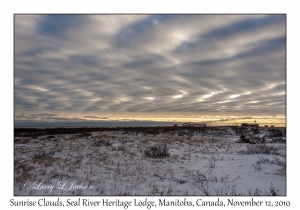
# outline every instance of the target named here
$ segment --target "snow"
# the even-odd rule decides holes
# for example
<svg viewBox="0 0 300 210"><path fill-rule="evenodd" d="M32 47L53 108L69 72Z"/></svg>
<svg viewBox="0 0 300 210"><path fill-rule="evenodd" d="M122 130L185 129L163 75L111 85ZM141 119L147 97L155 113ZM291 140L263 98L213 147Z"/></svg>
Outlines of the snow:
<svg viewBox="0 0 300 210"><path fill-rule="evenodd" d="M240 133L228 127L224 129L210 130L203 132L193 132L188 130L169 132L161 131L155 134L142 132L112 131L92 132L87 136L75 134L59 135L50 138L46 135L37 137L15 137L14 152L14 195L21 195L126 195L184 195L271 195L272 191L279 195L286 195L285 153L286 149L285 141L275 141L269 129L260 129L258 133L252 135L256 138L266 138L265 147L273 149L267 154L251 154L247 153L249 146L255 147L261 144L236 143L240 138ZM170 156L163 158L153 158L146 156L144 152L147 147L165 143L169 149ZM33 158L40 151L55 153L50 157ZM89 189L70 189L72 184L84 186L93 186ZM99 144L95 145L95 141L107 141L112 144ZM65 188L59 190L57 186L65 183ZM45 186L56 186L52 189ZM23 183L28 183L25 188Z"/></svg>

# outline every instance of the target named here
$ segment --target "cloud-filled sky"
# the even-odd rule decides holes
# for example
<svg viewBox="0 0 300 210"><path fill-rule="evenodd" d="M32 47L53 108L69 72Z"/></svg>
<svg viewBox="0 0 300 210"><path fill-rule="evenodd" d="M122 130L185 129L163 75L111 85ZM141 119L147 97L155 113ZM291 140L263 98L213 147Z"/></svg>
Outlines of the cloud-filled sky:
<svg viewBox="0 0 300 210"><path fill-rule="evenodd" d="M15 123L50 122L94 122L123 121L168 121L172 122L191 121L222 121L256 119L268 122L285 122L286 96L286 15L159 15L14 15L14 97Z"/></svg>

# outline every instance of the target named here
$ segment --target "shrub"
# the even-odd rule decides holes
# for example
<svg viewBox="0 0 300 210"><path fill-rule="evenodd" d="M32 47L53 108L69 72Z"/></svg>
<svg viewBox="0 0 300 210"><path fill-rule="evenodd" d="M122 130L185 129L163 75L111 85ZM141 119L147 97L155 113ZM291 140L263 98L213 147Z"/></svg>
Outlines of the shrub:
<svg viewBox="0 0 300 210"><path fill-rule="evenodd" d="M54 154L56 152L52 151L48 151L43 150L39 151L32 156L33 159L42 159L51 158Z"/></svg>
<svg viewBox="0 0 300 210"><path fill-rule="evenodd" d="M147 157L157 158L161 158L168 157L170 156L169 151L169 150L166 144L160 144L158 145L150 146L146 148L144 152Z"/></svg>
<svg viewBox="0 0 300 210"><path fill-rule="evenodd" d="M246 146L246 150L242 150L241 153L244 154L273 154L277 155L278 153L279 148L275 147L274 145L258 144L249 144Z"/></svg>
<svg viewBox="0 0 300 210"><path fill-rule="evenodd" d="M233 182L242 178L239 176L231 180L229 180L229 176L228 174L224 175L219 178L218 178L214 175L213 175L211 170L208 170L204 173L203 173L197 170L195 172L188 170L185 171L185 176L190 180L194 182L194 184L203 194L207 196L214 195L209 185L210 182L221 182L225 184L225 186L217 189L214 189L215 193L215 195L219 196L220 195L242 195L241 193L237 193L235 187L236 189L235 185L229 186L231 185L227 185L228 182L232 183Z"/></svg>
<svg viewBox="0 0 300 210"><path fill-rule="evenodd" d="M256 165L253 165L253 166L255 169L256 172L257 168L260 168L259 172L261 170L260 165L261 164L273 164L281 167L282 168L278 169L276 174L284 176L286 175L286 161L284 156L283 159L281 159L278 157L273 157L273 160L268 159L270 158L259 157L258 155L259 160L257 162L256 160Z"/></svg>
<svg viewBox="0 0 300 210"><path fill-rule="evenodd" d="M113 144L111 142L107 140L101 140L103 139L96 141L95 141L93 145L94 146L96 147L101 146L110 146Z"/></svg>
<svg viewBox="0 0 300 210"><path fill-rule="evenodd" d="M252 134L242 134L239 141L236 143L246 143L255 144L256 142L256 141Z"/></svg>
<svg viewBox="0 0 300 210"><path fill-rule="evenodd" d="M203 167L206 167L211 170L212 168L213 170L216 166L216 163L218 159L215 157L213 156L209 158L208 161L207 165Z"/></svg>
<svg viewBox="0 0 300 210"><path fill-rule="evenodd" d="M272 183L271 181L271 187L269 188L269 192L266 188L264 193L261 189L256 188L252 194L252 190L251 189L247 190L250 197L251 196L278 196L278 194L279 190L277 189L275 189L274 185Z"/></svg>

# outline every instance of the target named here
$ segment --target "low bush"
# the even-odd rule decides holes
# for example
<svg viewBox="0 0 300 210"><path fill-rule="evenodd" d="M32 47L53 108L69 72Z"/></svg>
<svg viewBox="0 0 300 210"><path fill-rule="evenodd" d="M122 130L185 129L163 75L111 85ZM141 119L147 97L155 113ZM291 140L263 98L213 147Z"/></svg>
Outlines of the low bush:
<svg viewBox="0 0 300 210"><path fill-rule="evenodd" d="M213 156L208 159L208 164L207 162L206 166L203 166L211 170L215 168L216 166L216 162L219 160L215 157Z"/></svg>
<svg viewBox="0 0 300 210"><path fill-rule="evenodd" d="M272 158L274 159L272 160L268 159L270 158L260 157L258 156L259 161L256 161L256 165L253 164L254 169L255 167L255 172L257 169L261 170L261 164L271 164L276 165L281 167L282 168L278 169L276 174L284 176L286 175L286 162L285 157L280 158L276 156Z"/></svg>
<svg viewBox="0 0 300 210"><path fill-rule="evenodd" d="M32 158L35 159L44 159L51 158L54 154L56 152L52 151L48 151L43 150L39 151L34 154L33 154Z"/></svg>
<svg viewBox="0 0 300 210"><path fill-rule="evenodd" d="M98 140L93 143L93 146L97 147L100 146L110 146L113 144L108 140L104 140L100 139L102 140Z"/></svg>
<svg viewBox="0 0 300 210"><path fill-rule="evenodd" d="M150 146L146 148L144 152L147 157L157 158L161 158L168 157L170 156L169 149L166 144L160 144L158 145Z"/></svg>
<svg viewBox="0 0 300 210"><path fill-rule="evenodd" d="M248 144L245 149L240 152L242 154L273 154L277 155L278 153L279 148L275 147L274 145L260 144Z"/></svg>

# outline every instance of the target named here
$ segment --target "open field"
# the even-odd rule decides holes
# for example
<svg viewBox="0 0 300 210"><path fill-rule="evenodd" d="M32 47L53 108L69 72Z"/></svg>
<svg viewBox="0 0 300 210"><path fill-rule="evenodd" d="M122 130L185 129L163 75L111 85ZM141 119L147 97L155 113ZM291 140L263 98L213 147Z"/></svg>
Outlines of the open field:
<svg viewBox="0 0 300 210"><path fill-rule="evenodd" d="M50 129L16 128L14 140L14 195L111 195L156 195L161 196L181 195L185 196L194 195L244 195L248 196L263 195L286 195L286 135L285 128L261 128L221 127L191 128L183 127L125 127L121 128L54 128Z"/></svg>

